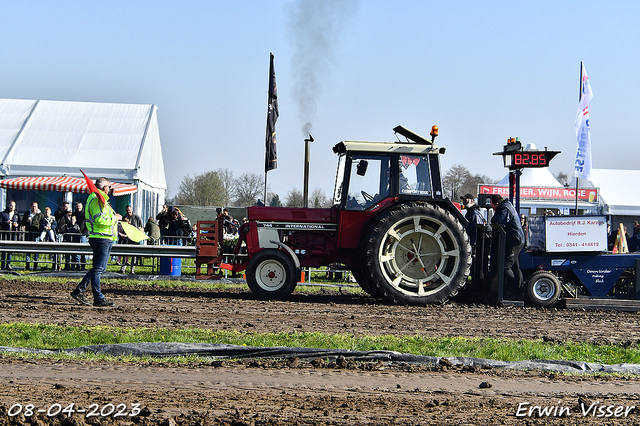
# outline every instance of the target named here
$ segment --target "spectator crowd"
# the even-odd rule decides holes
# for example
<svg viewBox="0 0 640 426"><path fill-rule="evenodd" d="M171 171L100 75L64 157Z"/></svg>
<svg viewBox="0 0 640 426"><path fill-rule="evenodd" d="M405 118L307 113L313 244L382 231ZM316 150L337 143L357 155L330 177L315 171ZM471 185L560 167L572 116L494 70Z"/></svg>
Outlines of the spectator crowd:
<svg viewBox="0 0 640 426"><path fill-rule="evenodd" d="M6 208L0 215L0 238L4 240L11 240L62 242L86 242L87 230L85 225L86 221L82 202L77 202L74 210L70 208L70 203L65 201L52 215L51 207L45 207L42 213L37 202L33 202L30 209L20 217L14 201L9 201ZM86 259L84 255L60 255L54 254L51 260L53 270L86 270ZM25 270L37 270L41 255L26 253L25 258ZM1 257L0 268L6 270L12 270L11 262L12 258L12 253L2 253Z"/></svg>
<svg viewBox="0 0 640 426"><path fill-rule="evenodd" d="M41 210L38 202L33 202L29 210L20 215L14 201L9 201L5 210L0 213L0 239L18 241L88 243L88 233L83 202L76 202L73 210L69 202L65 201L54 211L48 206ZM131 205L126 206L126 213L121 219L142 231L149 237L145 244L182 245L194 245L196 228L179 208L164 204L161 211L155 217L149 217L145 223L139 215L134 212ZM24 259L24 269L28 271L42 269L43 263L50 264L53 271L86 271L87 256L71 254L51 254L50 259L44 260L45 255L36 253L26 253ZM238 237L239 222L230 215L228 208L217 209L218 217L223 219L223 230L225 238L231 240ZM124 256L114 260L123 274L129 266L131 274L135 273L135 267L143 264L143 259L138 257ZM0 269L12 270L11 262L16 262L15 254L2 252L0 256ZM118 226L118 244L144 244L145 242L135 242L128 238L121 225Z"/></svg>

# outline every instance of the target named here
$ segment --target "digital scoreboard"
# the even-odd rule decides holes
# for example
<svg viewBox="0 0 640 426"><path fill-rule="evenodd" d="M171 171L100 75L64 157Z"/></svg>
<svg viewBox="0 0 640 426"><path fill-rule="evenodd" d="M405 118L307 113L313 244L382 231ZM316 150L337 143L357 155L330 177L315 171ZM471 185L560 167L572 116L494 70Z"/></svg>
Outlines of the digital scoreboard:
<svg viewBox="0 0 640 426"><path fill-rule="evenodd" d="M511 162L510 167L515 168L527 168L548 167L551 160L557 153L552 151L521 151L507 154L511 156Z"/></svg>
<svg viewBox="0 0 640 426"><path fill-rule="evenodd" d="M518 138L509 138L508 143L504 146L502 151L493 154L503 156L504 166L512 170L527 168L542 168L549 167L551 160L561 151L550 151L545 148L545 150L523 150L522 145Z"/></svg>

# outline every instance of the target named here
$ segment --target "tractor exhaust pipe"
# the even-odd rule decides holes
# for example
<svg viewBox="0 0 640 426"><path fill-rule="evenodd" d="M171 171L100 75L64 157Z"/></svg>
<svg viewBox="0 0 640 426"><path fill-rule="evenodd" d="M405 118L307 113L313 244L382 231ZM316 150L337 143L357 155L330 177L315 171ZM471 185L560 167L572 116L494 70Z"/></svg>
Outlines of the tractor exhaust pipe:
<svg viewBox="0 0 640 426"><path fill-rule="evenodd" d="M304 208L308 208L308 193L309 173L310 151L310 143L314 141L314 140L311 134L309 134L309 138L305 139L305 149L304 172L303 196L304 204Z"/></svg>

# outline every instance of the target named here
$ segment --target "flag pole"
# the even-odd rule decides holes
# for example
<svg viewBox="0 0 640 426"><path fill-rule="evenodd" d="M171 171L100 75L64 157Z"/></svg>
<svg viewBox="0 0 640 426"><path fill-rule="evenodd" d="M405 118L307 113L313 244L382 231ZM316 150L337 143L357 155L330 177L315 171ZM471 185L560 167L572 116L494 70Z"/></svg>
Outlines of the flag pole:
<svg viewBox="0 0 640 426"><path fill-rule="evenodd" d="M266 205L267 195L267 178L268 172L265 172L264 187L264 195L263 200L265 201L262 203Z"/></svg>
<svg viewBox="0 0 640 426"><path fill-rule="evenodd" d="M578 198L579 182L579 178L576 173L576 175L575 204L575 214L578 215ZM579 98L579 104L582 100L582 94L583 88L582 77L583 63L581 60L580 65L580 77Z"/></svg>
<svg viewBox="0 0 640 426"><path fill-rule="evenodd" d="M275 127L279 114L277 98L277 92L275 72L274 61L274 54L270 51L269 81L268 102L268 108L266 132L265 171L265 183L263 204L266 205L267 199L267 172L277 168L276 134Z"/></svg>

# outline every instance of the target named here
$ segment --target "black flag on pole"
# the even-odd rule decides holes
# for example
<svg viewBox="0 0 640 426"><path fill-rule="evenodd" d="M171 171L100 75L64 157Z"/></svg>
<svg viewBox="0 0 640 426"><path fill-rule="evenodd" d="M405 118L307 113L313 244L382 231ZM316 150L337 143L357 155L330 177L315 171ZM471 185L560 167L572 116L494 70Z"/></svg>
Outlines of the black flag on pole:
<svg viewBox="0 0 640 426"><path fill-rule="evenodd" d="M269 92L268 109L266 133L266 145L265 168L265 173L269 171L277 168L276 132L275 127L279 114L277 98L277 93L274 63L274 56L271 52L270 57L269 82Z"/></svg>

